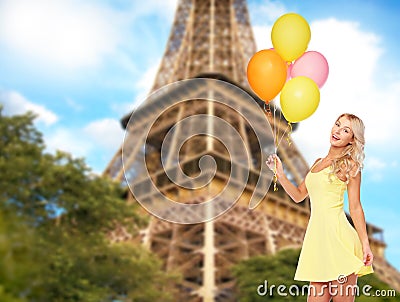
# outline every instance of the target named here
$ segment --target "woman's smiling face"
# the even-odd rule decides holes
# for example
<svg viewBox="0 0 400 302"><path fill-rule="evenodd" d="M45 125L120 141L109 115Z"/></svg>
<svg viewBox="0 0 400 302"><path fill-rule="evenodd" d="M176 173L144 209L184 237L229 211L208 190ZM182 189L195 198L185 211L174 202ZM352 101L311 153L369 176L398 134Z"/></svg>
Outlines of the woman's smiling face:
<svg viewBox="0 0 400 302"><path fill-rule="evenodd" d="M337 120L334 125L331 131L331 135L330 140L331 145L337 147L344 147L352 143L353 141L353 137L354 137L350 121L347 117L343 116Z"/></svg>

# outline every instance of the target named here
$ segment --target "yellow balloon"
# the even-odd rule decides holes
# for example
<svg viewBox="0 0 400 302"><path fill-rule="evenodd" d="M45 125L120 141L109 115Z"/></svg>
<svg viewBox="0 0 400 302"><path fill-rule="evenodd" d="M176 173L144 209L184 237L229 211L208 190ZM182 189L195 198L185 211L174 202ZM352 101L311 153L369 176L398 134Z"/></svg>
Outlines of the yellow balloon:
<svg viewBox="0 0 400 302"><path fill-rule="evenodd" d="M301 16L295 13L289 13L279 17L273 26L271 33L271 38L274 48L280 55L284 60L290 62L298 58L306 51L309 42L311 38L311 31L309 25L305 19Z"/></svg>
<svg viewBox="0 0 400 302"><path fill-rule="evenodd" d="M318 87L316 83L311 79L302 75L297 77L293 78L286 83L283 88L280 95L280 103L282 112L286 120L290 122L298 122L303 120L307 118L313 114L318 107L320 100L320 92Z"/></svg>

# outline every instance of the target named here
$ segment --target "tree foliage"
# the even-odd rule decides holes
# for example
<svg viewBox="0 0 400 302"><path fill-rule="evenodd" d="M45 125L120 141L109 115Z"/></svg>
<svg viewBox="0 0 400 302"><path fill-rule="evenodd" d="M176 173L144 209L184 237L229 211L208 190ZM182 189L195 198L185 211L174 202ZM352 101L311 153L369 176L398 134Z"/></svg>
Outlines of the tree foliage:
<svg viewBox="0 0 400 302"><path fill-rule="evenodd" d="M173 283L177 281L178 275L167 274L162 271L160 260L136 244L130 243L111 244L107 234L121 224L133 234L147 223L146 219L140 216L135 205L128 205L124 196L124 191L120 185L108 179L94 175L82 159L73 158L70 154L60 151L54 155L46 153L42 136L33 123L35 116L31 113L13 116L3 116L0 106L0 275L0 301L14 302L41 301L83 301L87 302L112 301L173 301Z"/></svg>

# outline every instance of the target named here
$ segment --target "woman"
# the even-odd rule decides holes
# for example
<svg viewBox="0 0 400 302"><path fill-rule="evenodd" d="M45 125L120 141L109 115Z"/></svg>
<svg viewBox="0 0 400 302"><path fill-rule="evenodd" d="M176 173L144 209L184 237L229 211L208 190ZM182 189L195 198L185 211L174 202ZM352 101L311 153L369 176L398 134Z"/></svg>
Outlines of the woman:
<svg viewBox="0 0 400 302"><path fill-rule="evenodd" d="M373 272L372 264L373 258L368 239L364 214L360 201L361 170L363 166L364 152L364 125L361 119L352 114L342 114L336 121L331 131L329 152L325 157L316 160L302 183L297 187L285 176L281 161L276 155L270 155L266 163L271 170L275 170L277 178L284 189L296 203L303 201L309 194L311 207L311 213L297 267L294 280L310 281L308 301L329 301L332 297L334 302L354 301L357 277L368 274ZM346 189L348 193L349 209L355 229L349 224L343 209L343 200Z"/></svg>

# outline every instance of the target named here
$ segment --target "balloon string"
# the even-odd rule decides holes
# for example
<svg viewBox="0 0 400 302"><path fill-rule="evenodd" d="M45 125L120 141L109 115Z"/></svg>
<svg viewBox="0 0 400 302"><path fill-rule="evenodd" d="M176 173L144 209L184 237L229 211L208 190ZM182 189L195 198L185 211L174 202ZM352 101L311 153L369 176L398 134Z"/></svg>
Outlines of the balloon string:
<svg viewBox="0 0 400 302"><path fill-rule="evenodd" d="M276 104L274 104L273 120L274 136L275 154L276 152L278 147L277 143L278 143L277 131L276 118Z"/></svg>
<svg viewBox="0 0 400 302"><path fill-rule="evenodd" d="M282 140L285 136L285 135L290 128L291 130L291 126L289 125L288 125L282 135L278 143L277 147L279 147L280 144Z"/></svg>
<svg viewBox="0 0 400 302"><path fill-rule="evenodd" d="M288 126L290 130L289 131L287 135L286 141L287 140L289 147L291 144L291 139L292 127L291 122L288 122Z"/></svg>
<svg viewBox="0 0 400 302"><path fill-rule="evenodd" d="M280 122L282 119L282 111L280 109Z"/></svg>
<svg viewBox="0 0 400 302"><path fill-rule="evenodd" d="M277 182L277 160L275 157L274 162L274 172L273 170L274 175L273 179L274 185L274 189L273 187L274 192L278 191Z"/></svg>
<svg viewBox="0 0 400 302"><path fill-rule="evenodd" d="M275 103L274 104L274 112L273 117L274 117L273 121L274 127L274 138L275 150L275 154L277 153L278 145L278 135L279 127L277 126L276 117L276 113L277 107ZM273 170L274 176L273 178L274 186L273 188L274 192L278 191L277 182L277 160L275 157L274 162L274 172Z"/></svg>
<svg viewBox="0 0 400 302"><path fill-rule="evenodd" d="M281 142L285 135L289 128L289 130L287 140L290 146L291 143L290 138L290 134L292 131L292 126L290 122L288 122L288 125L285 130L282 136L279 141L276 145L275 150L275 155L277 152L277 150ZM274 171L273 169L274 177L273 175L274 189L273 187L274 192L278 191L277 182L277 160L275 157L274 162Z"/></svg>

